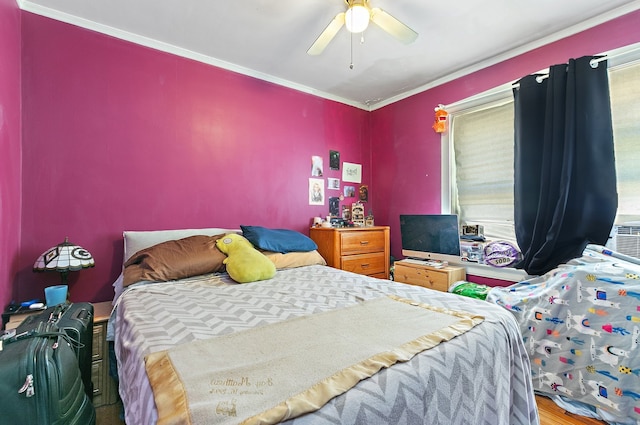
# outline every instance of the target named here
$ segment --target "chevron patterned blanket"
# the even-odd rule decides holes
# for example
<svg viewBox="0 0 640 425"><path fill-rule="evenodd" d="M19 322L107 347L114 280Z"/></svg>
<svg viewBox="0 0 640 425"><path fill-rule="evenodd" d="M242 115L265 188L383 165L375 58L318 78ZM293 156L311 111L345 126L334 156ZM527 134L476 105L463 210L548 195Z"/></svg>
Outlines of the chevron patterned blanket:
<svg viewBox="0 0 640 425"><path fill-rule="evenodd" d="M171 349L150 354L146 359L146 369L154 393L159 414L158 424L192 423L205 425L213 422L221 424L274 424L317 410L333 397L343 393L360 381L395 363L409 360L416 354L462 334L481 322L484 318L461 312L453 312L394 297L380 297L351 306L299 317L230 334L180 345Z"/></svg>
<svg viewBox="0 0 640 425"><path fill-rule="evenodd" d="M516 322L510 312L491 303L409 285L359 275L324 266L307 266L278 272L273 280L237 285L225 274L213 274L172 282L143 285L135 284L121 295L115 315L115 344L120 380L120 392L125 408L126 423L135 424L158 423L158 412L144 362L146 356L194 341L209 339L279 322L356 305L365 301L391 295L447 310L464 311L486 318L465 333L417 354L407 361L396 363L357 383L345 392L332 398L317 410L282 422L290 425L321 424L487 424L539 424L530 372L531 366ZM295 346L300 338L291 337L290 344Z"/></svg>

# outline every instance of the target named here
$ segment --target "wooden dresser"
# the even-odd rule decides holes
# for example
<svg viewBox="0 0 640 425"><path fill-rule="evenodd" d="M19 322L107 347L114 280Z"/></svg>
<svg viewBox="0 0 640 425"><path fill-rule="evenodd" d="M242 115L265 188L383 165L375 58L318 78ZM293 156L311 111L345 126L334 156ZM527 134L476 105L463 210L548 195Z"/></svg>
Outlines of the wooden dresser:
<svg viewBox="0 0 640 425"><path fill-rule="evenodd" d="M390 253L389 226L374 226L372 227L330 228L314 227L310 229L310 236L318 246L318 251L324 258L329 266L356 273L384 279L389 279L389 265Z"/></svg>
<svg viewBox="0 0 640 425"><path fill-rule="evenodd" d="M431 289L446 292L453 283L466 279L466 269L462 267L447 266L440 268L436 268L401 260L394 263L394 280L398 282L421 286Z"/></svg>

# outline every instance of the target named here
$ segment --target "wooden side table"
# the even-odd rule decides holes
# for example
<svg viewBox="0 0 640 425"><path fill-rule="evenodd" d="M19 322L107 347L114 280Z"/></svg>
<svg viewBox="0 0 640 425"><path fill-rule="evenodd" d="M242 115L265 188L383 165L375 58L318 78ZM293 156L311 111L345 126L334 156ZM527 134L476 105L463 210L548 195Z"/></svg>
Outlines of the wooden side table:
<svg viewBox="0 0 640 425"><path fill-rule="evenodd" d="M107 328L107 322L110 316L112 308L112 301L106 301L104 302L94 303L93 351L92 358L93 403L95 407L116 403L118 401L117 386L114 380L109 374L110 365L109 356L109 346L106 340Z"/></svg>
<svg viewBox="0 0 640 425"><path fill-rule="evenodd" d="M436 268L425 265L408 262L400 260L394 263L394 280L401 283L405 283L424 287L440 291L447 292L450 286L457 281L466 280L466 269L462 267L447 266L440 268Z"/></svg>
<svg viewBox="0 0 640 425"><path fill-rule="evenodd" d="M23 309L16 313L3 313L3 321L4 329L8 330L17 328L26 318L34 314L41 313L44 309L31 310L27 309Z"/></svg>

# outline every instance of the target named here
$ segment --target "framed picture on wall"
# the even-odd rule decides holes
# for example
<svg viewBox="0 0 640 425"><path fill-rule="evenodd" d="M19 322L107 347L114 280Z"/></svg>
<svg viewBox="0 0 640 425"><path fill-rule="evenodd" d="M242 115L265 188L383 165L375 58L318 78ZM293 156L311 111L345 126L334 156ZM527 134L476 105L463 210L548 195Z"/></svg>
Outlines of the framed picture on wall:
<svg viewBox="0 0 640 425"><path fill-rule="evenodd" d="M324 179L309 178L309 205L324 205Z"/></svg>
<svg viewBox="0 0 640 425"><path fill-rule="evenodd" d="M362 171L361 164L356 164L344 162L343 165L342 180L345 182L361 183Z"/></svg>

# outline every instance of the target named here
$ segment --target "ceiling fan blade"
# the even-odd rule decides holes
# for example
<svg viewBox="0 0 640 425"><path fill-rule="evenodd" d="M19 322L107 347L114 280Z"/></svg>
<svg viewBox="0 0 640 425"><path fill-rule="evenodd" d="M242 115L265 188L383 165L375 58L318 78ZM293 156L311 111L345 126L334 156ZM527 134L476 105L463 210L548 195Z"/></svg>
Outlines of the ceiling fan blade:
<svg viewBox="0 0 640 425"><path fill-rule="evenodd" d="M345 23L345 12L340 12L342 13L337 14L308 50L307 53L310 55L320 55L323 51L335 36Z"/></svg>
<svg viewBox="0 0 640 425"><path fill-rule="evenodd" d="M406 44L412 43L419 36L416 32L389 14L383 10L378 8L373 8L371 11L371 21L372 21L385 31L400 41Z"/></svg>

